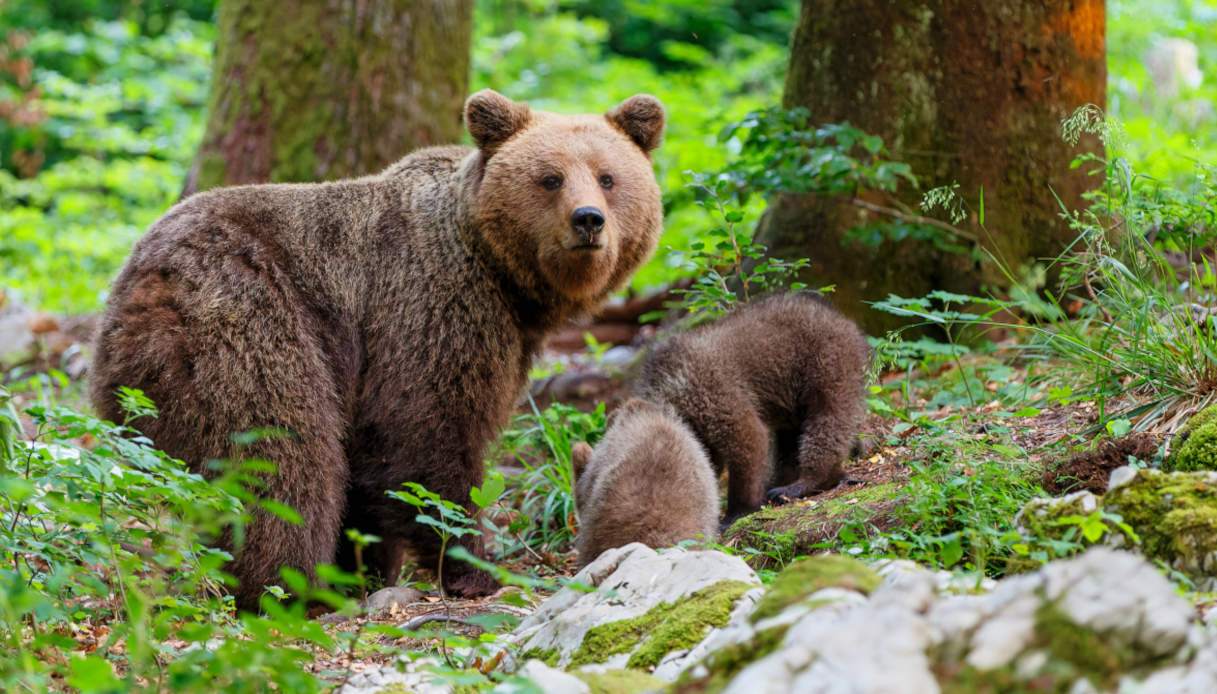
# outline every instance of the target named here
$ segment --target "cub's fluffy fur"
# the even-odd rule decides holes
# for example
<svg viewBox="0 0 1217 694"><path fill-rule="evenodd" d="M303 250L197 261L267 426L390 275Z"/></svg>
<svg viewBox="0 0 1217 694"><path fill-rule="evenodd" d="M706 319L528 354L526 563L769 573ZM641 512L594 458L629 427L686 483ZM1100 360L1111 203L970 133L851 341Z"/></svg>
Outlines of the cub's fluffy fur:
<svg viewBox="0 0 1217 694"><path fill-rule="evenodd" d="M717 484L704 449L671 408L632 398L613 413L607 432L594 451L585 443L577 443L571 452L576 481L575 496L580 525L577 546L581 565L586 565L607 549L639 541L651 547L667 546L682 540L712 540L717 533L718 505Z"/></svg>
<svg viewBox="0 0 1217 694"><path fill-rule="evenodd" d="M674 336L654 347L645 361L634 395L673 407L706 448L716 472L728 470L727 520L759 509L772 478L779 486L768 491L770 499L801 497L834 487L842 477L842 464L856 438L863 416L864 376L869 350L865 337L853 322L812 294L775 295L749 304L712 323ZM774 438L776 470L771 470L768 456L771 432Z"/></svg>
<svg viewBox="0 0 1217 694"><path fill-rule="evenodd" d="M297 509L304 523L294 526L257 509L231 570L239 580L237 604L253 608L265 585L278 583L281 565L312 573L315 564L333 562L341 528L351 526L383 538L369 558L373 571L396 580L408 546L425 558L440 549L433 531L414 522L415 509L384 494L413 480L457 503L468 504L470 487L482 483L484 443L507 421L532 360L546 334L597 305L651 255L661 230L662 208L649 154L661 138L665 113L656 98L638 94L604 115L565 116L538 111L486 89L469 98L464 117L477 148L439 147L417 151L377 176L333 183L234 187L195 195L169 210L139 241L115 283L97 338L91 384L93 401L104 418L121 419L114 392L122 385L141 389L160 406L160 416L135 423L161 448L206 473L208 459L253 455L276 463L278 473L267 475L264 494ZM488 575L459 562L445 562L444 583L457 594L482 594L495 586ZM260 427L277 427L289 433L239 451L229 435ZM480 538L466 538L470 550L480 551Z"/></svg>

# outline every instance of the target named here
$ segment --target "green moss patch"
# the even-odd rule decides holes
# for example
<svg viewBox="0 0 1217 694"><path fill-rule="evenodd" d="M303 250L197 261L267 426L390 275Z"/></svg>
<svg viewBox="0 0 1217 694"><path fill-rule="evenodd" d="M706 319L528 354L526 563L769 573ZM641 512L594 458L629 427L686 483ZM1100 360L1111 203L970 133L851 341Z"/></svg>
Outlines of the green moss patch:
<svg viewBox="0 0 1217 694"><path fill-rule="evenodd" d="M703 677L691 677L692 668L686 670L673 686L672 694L691 694L697 692L720 692L741 671L748 665L773 652L779 647L790 625L780 626L758 631L750 640L726 646L710 654L701 664L708 673Z"/></svg>
<svg viewBox="0 0 1217 694"><path fill-rule="evenodd" d="M753 622L776 615L788 607L802 601L820 589L832 587L845 588L869 595L882 580L870 567L855 559L839 555L823 555L807 558L793 563L777 575L769 588L759 601L751 616Z"/></svg>
<svg viewBox="0 0 1217 694"><path fill-rule="evenodd" d="M570 673L588 685L592 694L632 694L665 689L669 684L641 671L628 669L624 670L614 670L603 673L591 673L578 671Z"/></svg>
<svg viewBox="0 0 1217 694"><path fill-rule="evenodd" d="M1217 470L1217 403L1201 411L1192 418L1180 433L1181 444L1163 464L1163 469L1179 471Z"/></svg>
<svg viewBox="0 0 1217 694"><path fill-rule="evenodd" d="M1036 612L1034 636L1025 653L1041 652L1048 658L1038 672L1019 675L1013 665L990 670L981 670L956 662L939 662L934 671L944 694L986 694L1034 692L1065 694L1074 690L1078 680L1085 679L1098 691L1113 691L1118 687L1120 677L1145 666L1158 667L1162 658L1152 658L1147 660L1131 648L1113 645L1112 640L1076 623L1053 603L1042 605Z"/></svg>
<svg viewBox="0 0 1217 694"><path fill-rule="evenodd" d="M1084 677L1099 689L1114 689L1120 674L1131 659L1131 654L1114 646L1109 641L1091 630L1075 623L1067 615L1052 604L1046 604L1037 610L1034 645L1049 653L1051 661L1059 666L1054 670L1068 672L1078 677Z"/></svg>
<svg viewBox="0 0 1217 694"><path fill-rule="evenodd" d="M820 501L813 500L766 508L737 520L724 534L723 543L732 547L757 550L746 561L755 568L772 568L787 563L796 557L819 551L825 542L834 541L843 525L855 522L866 522L884 531L893 525L892 513L902 489L896 484L883 484L856 489L831 499Z"/></svg>
<svg viewBox="0 0 1217 694"><path fill-rule="evenodd" d="M520 654L520 660L525 661L534 659L539 660L552 667L556 667L560 657L560 653L557 648L545 649L532 648Z"/></svg>
<svg viewBox="0 0 1217 694"><path fill-rule="evenodd" d="M628 668L653 668L668 653L689 648L701 641L711 629L725 625L736 602L752 585L739 581L722 581L672 603L663 603L652 608L643 615L596 626L586 633L580 646L571 659L570 666L604 662L613 655L633 652L627 664Z"/></svg>
<svg viewBox="0 0 1217 694"><path fill-rule="evenodd" d="M1110 491L1103 499L1104 509L1120 514L1140 537L1142 551L1148 556L1162 559L1184 570L1200 568L1204 556L1217 550L1217 487L1212 483L1211 475L1203 472L1173 473L1144 469L1137 471L1133 480Z"/></svg>

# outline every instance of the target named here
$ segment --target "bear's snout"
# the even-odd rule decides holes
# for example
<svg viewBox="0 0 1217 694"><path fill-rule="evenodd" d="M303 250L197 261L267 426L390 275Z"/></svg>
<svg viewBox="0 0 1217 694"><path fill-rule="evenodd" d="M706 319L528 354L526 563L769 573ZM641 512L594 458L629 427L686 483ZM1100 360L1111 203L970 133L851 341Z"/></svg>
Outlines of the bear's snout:
<svg viewBox="0 0 1217 694"><path fill-rule="evenodd" d="M601 246L600 235L606 221L604 214L599 208L592 206L584 206L576 209L571 216L571 226L579 241L578 247L588 247L597 248Z"/></svg>

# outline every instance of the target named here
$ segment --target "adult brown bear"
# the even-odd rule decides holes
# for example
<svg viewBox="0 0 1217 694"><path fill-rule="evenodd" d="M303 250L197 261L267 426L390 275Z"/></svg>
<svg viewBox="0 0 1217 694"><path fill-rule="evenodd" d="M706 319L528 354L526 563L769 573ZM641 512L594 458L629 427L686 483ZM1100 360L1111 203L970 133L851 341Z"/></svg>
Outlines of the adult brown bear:
<svg viewBox="0 0 1217 694"><path fill-rule="evenodd" d="M304 523L292 526L258 509L230 569L239 580L236 596L239 606L254 607L265 585L279 583L279 567L290 566L312 575L315 564L333 562L341 527L352 527L383 537L369 561L384 578L397 578L407 547L425 557L439 550L433 531L414 522L415 509L385 495L410 480L461 504L469 504L469 489L483 480L483 446L507 420L543 338L552 330L595 307L652 254L660 232L663 210L649 155L661 138L666 114L656 98L637 94L604 115L567 116L538 112L486 89L469 98L464 117L477 148L439 147L417 151L377 176L333 183L234 187L195 195L170 210L141 238L114 285L97 340L91 386L93 402L104 417L120 419L114 393L120 385L141 389L161 407L159 417L135 423L162 449L204 472L206 460L252 454L277 464L263 493L298 510ZM493 589L493 579L463 563L446 562L444 582L453 593L472 595ZM262 426L289 431L239 452L229 436ZM480 551L480 539L466 539L469 549Z"/></svg>

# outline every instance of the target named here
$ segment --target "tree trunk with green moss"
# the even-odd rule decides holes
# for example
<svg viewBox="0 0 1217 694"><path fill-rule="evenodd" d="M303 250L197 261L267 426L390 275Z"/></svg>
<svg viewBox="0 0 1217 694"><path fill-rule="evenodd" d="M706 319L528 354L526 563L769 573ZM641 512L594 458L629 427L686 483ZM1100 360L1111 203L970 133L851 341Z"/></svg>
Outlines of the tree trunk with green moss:
<svg viewBox="0 0 1217 694"><path fill-rule="evenodd" d="M804 0L794 40L783 100L786 108L807 107L813 124L847 122L882 137L893 158L910 163L921 184L921 192L906 186L894 202L859 192L863 204L812 195L776 197L761 222L757 237L775 257L811 259L803 278L814 285L837 284L835 302L874 335L894 326L899 319L870 309L864 304L888 295L921 296L933 289L972 293L985 284L1005 285L991 264L941 250L923 241L884 241L875 247L843 238L847 231L866 222L889 219L863 208L870 202L917 213L922 191L955 183L971 214L960 226L1016 272L1034 259L1058 255L1072 238L1053 193L1070 209L1082 205L1081 194L1100 183L1082 169L1070 170L1070 160L1084 151L1102 151L1093 137L1074 148L1061 140L1061 121L1086 103L1105 106L1105 9L1103 0L953 2L946 0L915 2L880 0ZM979 224L983 190L984 225Z"/></svg>
<svg viewBox="0 0 1217 694"><path fill-rule="evenodd" d="M418 147L458 142L461 132L461 113L468 86L473 0L274 0L222 0L218 12L218 33L206 133L183 195L218 186L250 183L319 181L374 173Z"/></svg>

